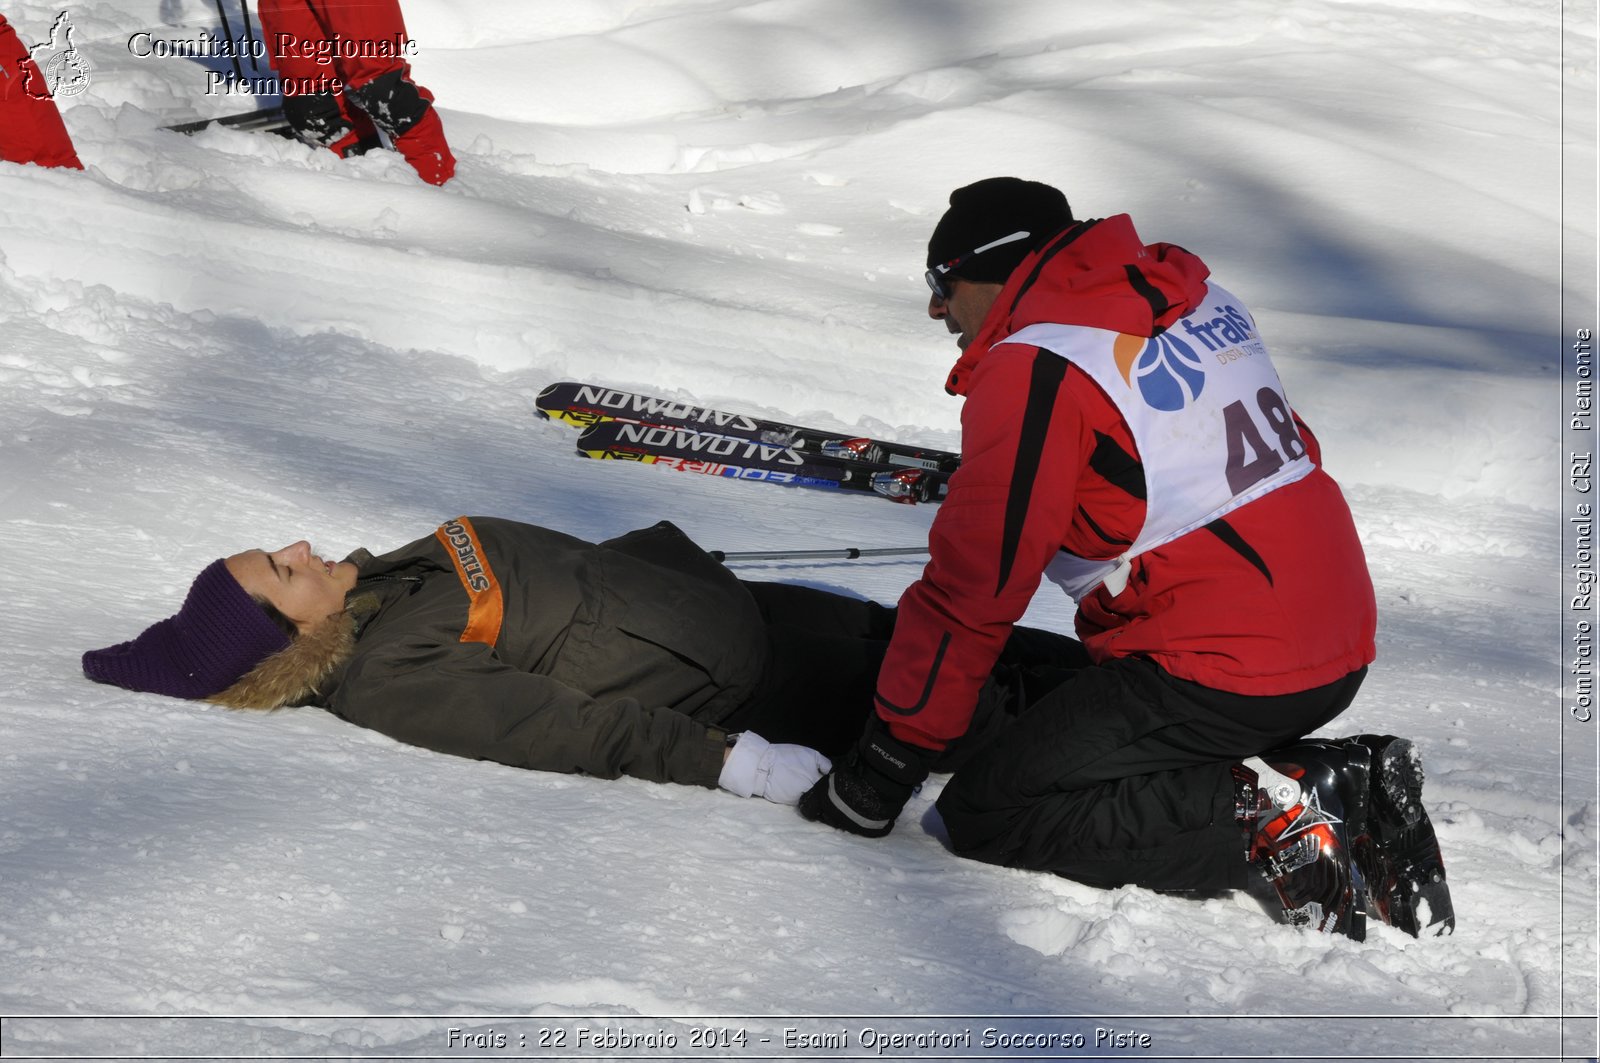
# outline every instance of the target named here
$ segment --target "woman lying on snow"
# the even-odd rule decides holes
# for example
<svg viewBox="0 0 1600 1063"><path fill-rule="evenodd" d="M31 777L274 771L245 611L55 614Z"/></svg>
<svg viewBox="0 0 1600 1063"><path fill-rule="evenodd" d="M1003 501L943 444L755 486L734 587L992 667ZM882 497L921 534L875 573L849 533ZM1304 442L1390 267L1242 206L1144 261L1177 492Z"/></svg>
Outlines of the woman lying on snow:
<svg viewBox="0 0 1600 1063"><path fill-rule="evenodd" d="M791 804L851 745L870 713L878 668L892 630L895 612L875 603L792 585L740 581L666 521L596 545L554 531L505 519L462 517L382 557L359 549L341 563L323 561L302 541L274 552L251 550L212 563L197 576L180 611L125 643L84 654L84 673L98 682L247 709L313 704L410 745L532 769L695 784ZM978 723L941 768L950 770L1002 721L1010 687L991 681ZM1029 646L1060 653L1064 637L1018 628L1007 670Z"/></svg>

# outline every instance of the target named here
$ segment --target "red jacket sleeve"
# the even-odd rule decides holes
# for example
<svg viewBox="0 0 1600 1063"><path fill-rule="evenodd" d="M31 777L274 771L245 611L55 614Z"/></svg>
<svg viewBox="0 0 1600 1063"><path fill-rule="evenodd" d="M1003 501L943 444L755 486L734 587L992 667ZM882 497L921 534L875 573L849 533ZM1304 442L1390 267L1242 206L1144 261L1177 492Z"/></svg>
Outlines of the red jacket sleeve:
<svg viewBox="0 0 1600 1063"><path fill-rule="evenodd" d="M902 595L895 631L878 680L876 710L898 740L937 751L966 730L980 690L1014 625L1026 609L1045 568L1060 547L1073 517L1075 486L1086 455L1083 420L1066 392L1067 361L1032 346L1010 345L988 351L973 375L962 417L962 465L953 478L930 533L930 560L921 578Z"/></svg>

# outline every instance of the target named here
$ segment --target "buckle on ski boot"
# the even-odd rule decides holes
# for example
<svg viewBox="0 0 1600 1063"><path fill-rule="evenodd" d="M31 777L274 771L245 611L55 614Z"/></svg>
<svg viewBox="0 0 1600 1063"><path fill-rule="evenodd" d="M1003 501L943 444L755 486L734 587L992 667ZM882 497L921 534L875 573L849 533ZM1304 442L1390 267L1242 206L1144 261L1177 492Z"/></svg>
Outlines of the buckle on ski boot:
<svg viewBox="0 0 1600 1063"><path fill-rule="evenodd" d="M1354 751L1332 742L1310 741L1262 756L1269 766L1288 780L1262 786L1235 771L1236 781L1249 784L1256 807L1252 815L1243 785L1238 790L1241 816L1250 828L1249 858L1273 887L1290 924L1365 940L1366 891L1351 851L1352 839L1364 832L1368 801L1368 775L1366 749L1356 746Z"/></svg>

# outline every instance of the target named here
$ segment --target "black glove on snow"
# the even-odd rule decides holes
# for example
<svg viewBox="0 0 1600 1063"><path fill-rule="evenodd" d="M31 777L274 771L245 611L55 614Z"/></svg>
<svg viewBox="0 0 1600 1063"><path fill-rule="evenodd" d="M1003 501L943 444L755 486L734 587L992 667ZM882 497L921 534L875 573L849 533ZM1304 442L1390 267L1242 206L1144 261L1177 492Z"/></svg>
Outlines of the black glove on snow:
<svg viewBox="0 0 1600 1063"><path fill-rule="evenodd" d="M936 754L896 741L879 720L870 721L861 740L830 773L821 779L799 800L799 812L807 819L869 838L888 835L905 803L928 774L927 762Z"/></svg>

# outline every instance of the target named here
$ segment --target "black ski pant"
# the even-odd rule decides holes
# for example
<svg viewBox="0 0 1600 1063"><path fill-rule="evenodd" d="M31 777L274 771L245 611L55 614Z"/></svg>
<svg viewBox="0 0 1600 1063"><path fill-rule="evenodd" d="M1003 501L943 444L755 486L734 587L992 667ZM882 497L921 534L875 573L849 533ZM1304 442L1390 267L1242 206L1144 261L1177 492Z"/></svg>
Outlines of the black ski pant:
<svg viewBox="0 0 1600 1063"><path fill-rule="evenodd" d="M951 779L936 803L957 854L1000 865L1052 872L1091 885L1111 887L1129 884L1165 890L1208 890L1243 887L1246 882L1244 836L1234 819L1235 797L1231 766L1246 758L1292 742L1329 722L1350 704L1366 673L1364 668L1326 686L1283 696L1246 696L1219 691L1173 677L1146 659L1120 659L1058 673L1065 680L1024 710ZM1035 673L1047 675L1048 665L1039 663Z"/></svg>
<svg viewBox="0 0 1600 1063"><path fill-rule="evenodd" d="M767 665L755 696L719 724L730 731L750 730L773 742L807 745L834 759L844 753L860 734L871 708L878 672L893 629L895 611L877 603L800 585L743 581L759 607L766 627Z"/></svg>
<svg viewBox="0 0 1600 1063"><path fill-rule="evenodd" d="M744 581L764 617L768 647L767 666L757 695L718 724L731 731L750 730L771 741L806 745L838 759L856 743L873 711L878 674L893 631L897 610L877 603L814 588L792 584ZM1022 669L1012 670L1011 662L1039 666L1025 670L1030 682L1054 686L1069 674L1059 666L1081 647L1075 640L1043 630L1019 627L1014 630L994 679L984 688L967 733L951 745L934 770L953 771L999 730L1022 701Z"/></svg>

